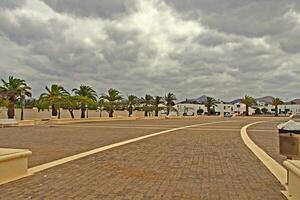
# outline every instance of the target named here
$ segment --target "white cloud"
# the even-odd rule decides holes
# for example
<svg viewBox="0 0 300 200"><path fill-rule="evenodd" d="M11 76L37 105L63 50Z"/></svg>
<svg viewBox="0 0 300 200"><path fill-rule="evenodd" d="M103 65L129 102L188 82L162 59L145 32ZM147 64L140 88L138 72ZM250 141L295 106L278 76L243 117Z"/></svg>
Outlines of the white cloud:
<svg viewBox="0 0 300 200"><path fill-rule="evenodd" d="M89 3L82 1L27 0L21 4L0 4L0 58L1 79L11 74L24 78L33 85L35 95L42 91L46 84L55 83L64 84L69 90L82 84L91 84L100 94L110 87L118 88L127 94L131 92L141 96L146 92L156 95L162 95L171 90L182 98L206 94L227 99L240 96L246 93L260 96L264 93L279 96L283 95L298 96L295 91L300 78L294 74L299 73L298 65L300 61L298 54L300 47L297 36L300 32L300 17L296 9L291 9L291 4L283 7L274 3L265 1L261 3L237 3L235 7L230 7L223 1L215 5L204 0L198 1L190 0L190 7L184 7L177 1L149 0L108 1ZM245 11L255 11L259 14L244 19ZM269 6L275 11L263 13L264 9L259 7ZM106 10L111 10L111 14L100 15ZM292 29L280 28L281 24ZM220 13L214 9L222 9Z"/></svg>

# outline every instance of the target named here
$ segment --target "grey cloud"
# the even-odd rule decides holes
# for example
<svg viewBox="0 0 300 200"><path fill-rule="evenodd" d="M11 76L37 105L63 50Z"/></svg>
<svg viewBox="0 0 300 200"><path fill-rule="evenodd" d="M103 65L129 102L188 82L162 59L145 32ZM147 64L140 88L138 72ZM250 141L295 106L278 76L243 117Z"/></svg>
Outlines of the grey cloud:
<svg viewBox="0 0 300 200"><path fill-rule="evenodd" d="M206 94L227 100L247 94L259 96L264 93L279 96L289 90L288 95L295 96L300 95L294 92L299 86L298 67L300 60L298 54L299 49L297 36L300 29L296 18L287 14L292 9L297 14L297 7L290 1L285 4L279 1L226 1L216 0L210 1L202 0L176 1L148 0L143 7L137 6L139 0L124 1L92 0L87 1L61 0L27 0L27 4L18 4L18 1L10 1L19 6L17 11L10 5L1 3L0 7L7 7L4 12L0 12L0 60L1 78L5 78L11 74L25 79L33 86L35 97L43 90L45 85L53 83L63 84L68 90L83 84L92 85L100 94L111 87L119 88L124 95L134 93L139 96L149 93L153 95L161 95L170 91L176 93L179 99ZM30 14L33 8L40 12Z"/></svg>
<svg viewBox="0 0 300 200"><path fill-rule="evenodd" d="M54 9L59 12L63 12L72 14L77 16L86 17L96 17L113 18L118 17L121 15L125 14L127 10L127 3L131 1L121 0L86 0L84 1L80 0L42 0Z"/></svg>
<svg viewBox="0 0 300 200"><path fill-rule="evenodd" d="M26 0L1 0L0 3L0 10L1 8L6 9L15 9L20 7L24 4Z"/></svg>
<svg viewBox="0 0 300 200"><path fill-rule="evenodd" d="M240 0L242 1L230 0L213 0L209 1L205 0L190 0L186 1L176 0L165 0L178 11L183 13L184 16L199 19L207 26L217 30L231 34L245 35L251 37L260 37L260 36L277 34L279 32L283 32L287 29L292 27L294 25L288 21L284 20L282 16L292 7L294 6L292 0L283 1L277 0L270 1L268 0L256 1Z"/></svg>

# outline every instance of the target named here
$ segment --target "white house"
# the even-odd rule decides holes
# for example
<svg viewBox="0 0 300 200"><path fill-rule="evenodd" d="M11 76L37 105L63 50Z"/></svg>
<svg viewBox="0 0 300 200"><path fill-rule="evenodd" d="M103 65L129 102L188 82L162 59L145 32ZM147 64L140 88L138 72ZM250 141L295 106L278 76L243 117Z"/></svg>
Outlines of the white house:
<svg viewBox="0 0 300 200"><path fill-rule="evenodd" d="M278 106L279 113L281 114L285 113L289 114L293 114L300 113L300 104L286 104Z"/></svg>
<svg viewBox="0 0 300 200"><path fill-rule="evenodd" d="M300 113L300 99L297 99L290 101L278 106L278 113L281 114L291 114ZM257 103L257 107L261 109L265 108L266 109L268 113L275 114L275 106L272 105L272 103L273 97L269 96L265 96L267 97L264 97L256 99Z"/></svg>
<svg viewBox="0 0 300 200"><path fill-rule="evenodd" d="M246 105L241 103L236 103L234 104L222 102L220 102L210 108L217 114L215 115L234 114L242 114L246 112ZM206 114L207 113L207 109L204 103L199 103L187 101L183 102L181 102L176 105L180 116L181 115L185 114L188 115L197 115L197 111L200 109L204 111L203 112L202 114ZM249 107L249 114L251 115L255 113L255 109Z"/></svg>
<svg viewBox="0 0 300 200"><path fill-rule="evenodd" d="M197 111L200 109L203 110L203 114L207 114L207 109L205 105L207 98L205 95L195 99L187 99L177 104L177 109L180 115L186 114L187 115L197 115ZM217 115L232 114L243 115L246 111L246 105L240 102L240 98L229 103L219 101L216 105L211 108ZM258 107L261 111L264 107L269 114L275 114L275 106L272 105L273 97L271 96L265 96L267 97L257 98L256 101L256 105L252 107L249 107L249 115L255 114L255 111ZM278 106L279 114L291 114L300 113L300 99L296 99L292 101L287 102L283 105Z"/></svg>

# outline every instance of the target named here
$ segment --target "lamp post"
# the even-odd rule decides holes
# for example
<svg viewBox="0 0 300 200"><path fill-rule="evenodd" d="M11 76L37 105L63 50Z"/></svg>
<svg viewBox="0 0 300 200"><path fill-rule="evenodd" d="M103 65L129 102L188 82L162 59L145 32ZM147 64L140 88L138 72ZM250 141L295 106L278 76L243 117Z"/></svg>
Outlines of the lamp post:
<svg viewBox="0 0 300 200"><path fill-rule="evenodd" d="M23 90L21 93L21 115L20 119L23 120L24 120L24 107L25 101L24 103L25 97L25 93Z"/></svg>
<svg viewBox="0 0 300 200"><path fill-rule="evenodd" d="M287 116L287 112L286 103L288 100L289 99L285 98L284 106L284 110L285 116Z"/></svg>
<svg viewBox="0 0 300 200"><path fill-rule="evenodd" d="M97 108L99 112L99 116L101 119L102 116L102 114L101 111L102 113L101 108L99 105Z"/></svg>

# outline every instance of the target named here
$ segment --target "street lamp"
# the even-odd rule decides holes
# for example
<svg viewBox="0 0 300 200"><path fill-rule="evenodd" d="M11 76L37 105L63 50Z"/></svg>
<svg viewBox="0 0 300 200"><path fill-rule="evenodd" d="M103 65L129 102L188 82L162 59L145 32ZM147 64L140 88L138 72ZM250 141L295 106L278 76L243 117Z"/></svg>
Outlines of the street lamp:
<svg viewBox="0 0 300 200"><path fill-rule="evenodd" d="M101 119L102 115L102 111L100 106L97 107L97 108L99 112L99 116Z"/></svg>
<svg viewBox="0 0 300 200"><path fill-rule="evenodd" d="M287 112L286 103L288 100L289 99L285 98L284 106L284 110L285 116L287 116Z"/></svg>

